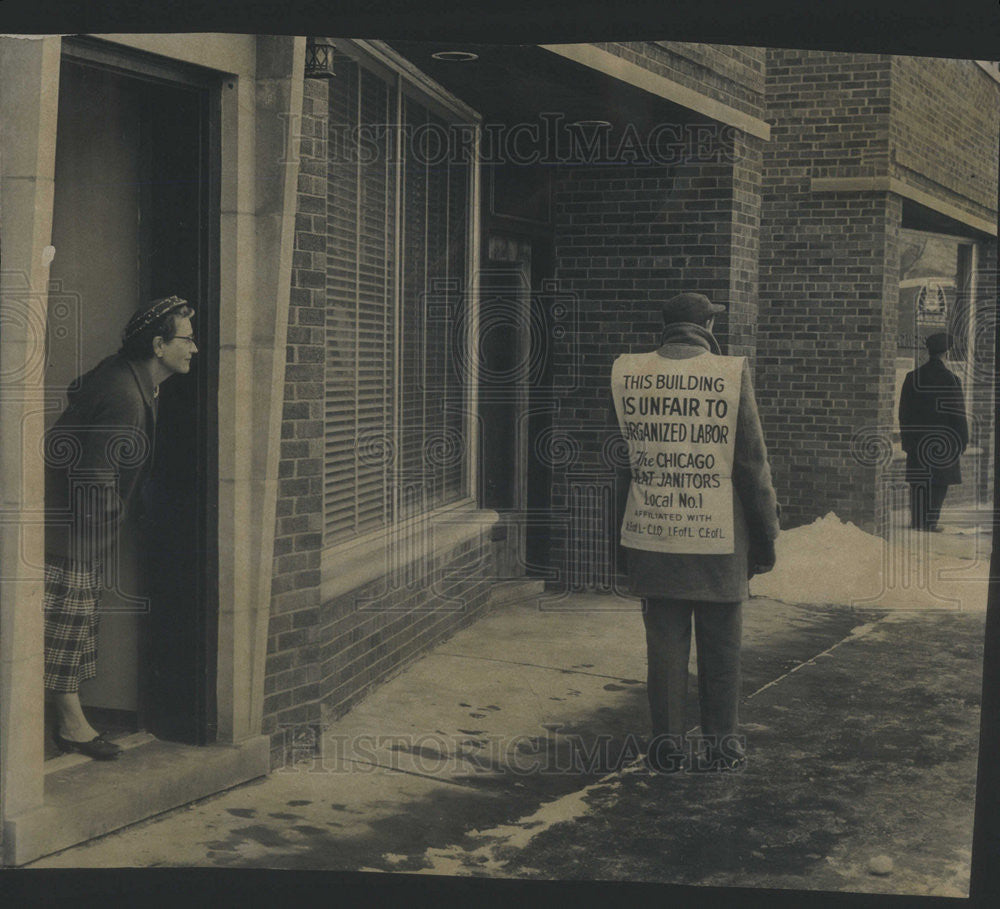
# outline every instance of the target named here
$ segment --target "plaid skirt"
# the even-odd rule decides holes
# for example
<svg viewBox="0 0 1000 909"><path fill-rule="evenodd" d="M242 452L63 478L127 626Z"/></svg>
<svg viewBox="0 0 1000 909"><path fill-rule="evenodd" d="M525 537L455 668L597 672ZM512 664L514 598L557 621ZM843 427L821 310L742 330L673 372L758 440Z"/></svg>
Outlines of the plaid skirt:
<svg viewBox="0 0 1000 909"><path fill-rule="evenodd" d="M94 677L96 672L98 609L101 587L100 564L83 564L57 559L45 563L44 582L44 688L50 691L64 693L76 692L81 681Z"/></svg>

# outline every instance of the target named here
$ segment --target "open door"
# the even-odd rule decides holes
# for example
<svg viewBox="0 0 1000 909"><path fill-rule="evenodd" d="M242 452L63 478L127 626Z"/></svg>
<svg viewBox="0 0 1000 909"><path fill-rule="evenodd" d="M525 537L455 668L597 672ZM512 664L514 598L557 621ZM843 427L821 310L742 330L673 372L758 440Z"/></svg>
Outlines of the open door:
<svg viewBox="0 0 1000 909"><path fill-rule="evenodd" d="M97 677L81 686L81 700L97 724L122 728L144 728L163 738L200 744L214 739L214 671L217 603L216 530L217 401L218 89L214 75L125 52L99 41L65 40L60 82L51 276L63 298L74 302L79 314L77 337L51 339L46 387L57 394L80 373L119 348L121 328L138 305L174 293L195 305L194 328L200 351L190 374L172 377L161 389L153 474L145 499L153 534L141 539L137 527L125 528L117 582L102 594Z"/></svg>

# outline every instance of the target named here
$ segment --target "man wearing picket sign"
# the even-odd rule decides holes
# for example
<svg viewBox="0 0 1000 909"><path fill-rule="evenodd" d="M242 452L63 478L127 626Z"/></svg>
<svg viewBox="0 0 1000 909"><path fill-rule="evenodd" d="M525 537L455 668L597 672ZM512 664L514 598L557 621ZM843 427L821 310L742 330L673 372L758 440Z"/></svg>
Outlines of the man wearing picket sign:
<svg viewBox="0 0 1000 909"><path fill-rule="evenodd" d="M712 330L715 315L726 308L697 293L683 293L662 304L664 330L661 347L646 353L621 355L613 365L611 385L620 432L628 448L629 483L620 530L631 594L641 597L647 644L649 701L653 735L646 753L651 769L662 772L742 769L746 762L745 741L738 733L742 601L749 597L748 577L772 570L775 559L774 541L779 531L778 508L746 357L723 356ZM688 740L684 712L693 619L696 637L701 734Z"/></svg>

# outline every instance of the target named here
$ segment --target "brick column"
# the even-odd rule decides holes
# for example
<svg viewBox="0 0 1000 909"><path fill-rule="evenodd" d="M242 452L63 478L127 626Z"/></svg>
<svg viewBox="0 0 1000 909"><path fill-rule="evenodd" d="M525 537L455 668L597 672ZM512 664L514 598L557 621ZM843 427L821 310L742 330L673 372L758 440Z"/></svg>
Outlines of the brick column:
<svg viewBox="0 0 1000 909"><path fill-rule="evenodd" d="M811 181L821 177L872 177L888 173L889 60L880 56L780 50L768 51L767 106L773 133L763 152L759 315L756 377L757 396L785 526L804 524L831 511L871 532L880 526L883 514L881 481L893 429L893 359L898 287L897 237L901 218L900 200L883 191L818 192Z"/></svg>
<svg viewBox="0 0 1000 909"><path fill-rule="evenodd" d="M320 718L316 632L320 602L320 567L323 523L322 478L324 444L323 417L324 394L328 87L324 80L305 79L299 150L300 158L291 295L290 299L272 591L266 673L263 732L272 736L273 761L281 761L283 748L292 742L291 736L315 727Z"/></svg>

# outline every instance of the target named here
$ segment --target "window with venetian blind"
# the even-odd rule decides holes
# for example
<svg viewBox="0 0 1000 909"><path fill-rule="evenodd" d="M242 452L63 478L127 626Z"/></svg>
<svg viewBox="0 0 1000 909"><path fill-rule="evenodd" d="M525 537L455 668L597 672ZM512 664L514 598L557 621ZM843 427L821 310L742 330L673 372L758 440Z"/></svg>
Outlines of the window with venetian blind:
<svg viewBox="0 0 1000 909"><path fill-rule="evenodd" d="M401 77L372 72L359 63L342 63L330 85L328 202L324 508L326 543L331 544L359 537L468 496L468 421L465 367L468 345L467 303L473 166L445 141L453 125Z"/></svg>

